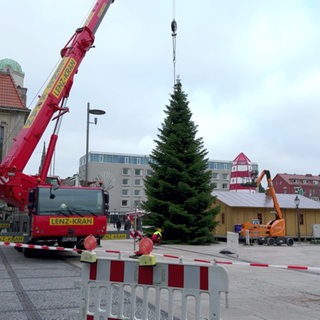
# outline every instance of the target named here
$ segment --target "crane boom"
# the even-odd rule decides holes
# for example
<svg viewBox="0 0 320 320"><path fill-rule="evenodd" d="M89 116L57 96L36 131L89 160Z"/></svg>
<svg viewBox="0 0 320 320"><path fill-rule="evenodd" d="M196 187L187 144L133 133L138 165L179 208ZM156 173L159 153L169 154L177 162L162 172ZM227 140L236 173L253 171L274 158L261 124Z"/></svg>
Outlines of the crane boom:
<svg viewBox="0 0 320 320"><path fill-rule="evenodd" d="M73 84L73 79L81 63L87 52L92 46L94 42L94 36L102 20L110 5L115 0L97 0L94 6L88 16L83 26L77 29L60 53L62 58L58 66L28 118L24 126L14 141L9 151L0 165L0 199L10 204L21 208L27 204L28 190L43 182L43 175L37 177L24 174L23 171L48 125L50 121L60 117L69 110L64 106L64 101L68 97ZM51 145L51 151L55 147ZM54 143L57 139L53 139Z"/></svg>

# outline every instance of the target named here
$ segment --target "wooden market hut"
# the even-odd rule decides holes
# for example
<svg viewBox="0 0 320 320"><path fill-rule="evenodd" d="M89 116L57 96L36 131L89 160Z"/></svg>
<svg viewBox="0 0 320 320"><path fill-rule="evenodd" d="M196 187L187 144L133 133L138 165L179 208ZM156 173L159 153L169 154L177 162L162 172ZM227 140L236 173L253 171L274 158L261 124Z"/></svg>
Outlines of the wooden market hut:
<svg viewBox="0 0 320 320"><path fill-rule="evenodd" d="M255 219L260 223L265 224L270 220L274 219L275 215L272 198L263 193L250 192L214 191L213 194L216 198L214 206L220 206L220 212L215 218L219 223L214 232L215 237L220 238L226 238L227 231L238 232L241 224L241 223ZM300 225L300 235L302 239L310 239L314 237L313 231L315 225L320 225L320 202L308 198L301 195L293 194L277 194L277 198L280 206L283 217L286 221L286 228L287 236L297 238L298 234L298 218ZM294 200L297 196L301 200L297 208Z"/></svg>

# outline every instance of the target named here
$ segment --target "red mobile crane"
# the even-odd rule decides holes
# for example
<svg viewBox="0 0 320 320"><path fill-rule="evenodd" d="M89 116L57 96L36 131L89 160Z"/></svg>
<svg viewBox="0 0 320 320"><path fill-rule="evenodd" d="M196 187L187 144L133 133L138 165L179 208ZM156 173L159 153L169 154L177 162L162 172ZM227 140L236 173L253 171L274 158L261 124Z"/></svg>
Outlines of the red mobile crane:
<svg viewBox="0 0 320 320"><path fill-rule="evenodd" d="M274 219L270 221L265 225L261 224L257 224L253 222L246 222L242 224L242 228L240 232L240 237L245 238L248 231L249 233L249 238L257 240L258 244L262 244L267 243L268 245L272 245L285 243L289 246L293 245L294 242L292 238L286 237L286 231L285 220L283 217L273 185L270 172L269 170L263 170L257 179L251 183L247 183L244 185L249 185L257 187L259 186L264 176L266 176L267 180L267 189L266 194L272 198L274 206L275 211L276 211Z"/></svg>
<svg viewBox="0 0 320 320"><path fill-rule="evenodd" d="M104 16L113 0L97 0L83 26L77 29L60 53L62 59L20 132L0 165L0 199L14 209L0 223L0 241L7 241L37 244L49 244L82 247L82 242L85 236L92 234L99 237L106 233L106 213L108 201L108 196L102 188L82 187L69 187L50 182L47 176L57 140L62 117L69 110L65 105L73 84L73 79L81 63L87 52L93 45L96 32ZM48 125L51 120L55 122L55 126L41 170L38 175L27 175L23 171ZM57 182L57 178L52 181Z"/></svg>

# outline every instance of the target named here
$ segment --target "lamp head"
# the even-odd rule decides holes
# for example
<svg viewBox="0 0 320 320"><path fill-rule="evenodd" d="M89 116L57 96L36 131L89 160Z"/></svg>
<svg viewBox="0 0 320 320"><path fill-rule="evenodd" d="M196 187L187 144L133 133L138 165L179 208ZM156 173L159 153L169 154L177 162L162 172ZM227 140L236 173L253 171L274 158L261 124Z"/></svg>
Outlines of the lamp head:
<svg viewBox="0 0 320 320"><path fill-rule="evenodd" d="M297 195L294 200L294 203L297 208L299 207L300 201L299 197Z"/></svg>

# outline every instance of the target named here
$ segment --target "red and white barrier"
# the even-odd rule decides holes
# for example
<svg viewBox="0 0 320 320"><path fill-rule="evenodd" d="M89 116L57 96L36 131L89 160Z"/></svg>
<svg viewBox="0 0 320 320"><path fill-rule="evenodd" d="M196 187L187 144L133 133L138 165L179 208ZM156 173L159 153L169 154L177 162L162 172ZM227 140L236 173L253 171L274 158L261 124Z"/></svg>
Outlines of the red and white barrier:
<svg viewBox="0 0 320 320"><path fill-rule="evenodd" d="M130 237L134 239L139 239L139 240L143 238L143 233L141 231L135 230L134 231L130 231Z"/></svg>
<svg viewBox="0 0 320 320"><path fill-rule="evenodd" d="M220 320L220 292L228 293L229 280L227 272L223 267L215 265L169 263L159 262L154 266L140 266L138 260L99 258L94 264L83 264L82 269L83 303L80 314L74 315L74 319L88 320L99 319L133 319L146 320L150 319L159 320L162 314L166 313L168 319L191 319L196 320L201 319Z"/></svg>
<svg viewBox="0 0 320 320"><path fill-rule="evenodd" d="M75 252L79 251L78 249L74 248L68 248L57 246L38 245L32 244L27 244L10 242L6 242L0 241L0 246L10 247L21 248L33 249L44 250L63 251L71 251Z"/></svg>
<svg viewBox="0 0 320 320"><path fill-rule="evenodd" d="M230 261L214 260L216 264L231 265L239 265L253 267L275 268L286 269L302 270L309 271L320 271L320 267L315 267L300 265L280 265L276 264L256 263L248 263L237 261Z"/></svg>
<svg viewBox="0 0 320 320"><path fill-rule="evenodd" d="M278 264L256 263L258 262L251 263L238 261L222 260L215 259L211 260L202 259L198 258L187 258L180 256L169 254L159 254L153 253L153 255L167 259L173 259L179 261L180 263L185 262L193 262L209 264L230 265L234 265L252 267L274 268L285 269L297 270L306 271L316 271L320 272L320 267L309 266L305 265L282 265ZM0 246L22 248L44 250L77 252L81 250L74 248L67 248L59 246L50 246L42 245L26 244L0 241ZM101 252L113 254L117 255L119 259L124 256L128 257L135 254L131 251L109 250L111 249L104 250L99 248L94 250L97 252Z"/></svg>

